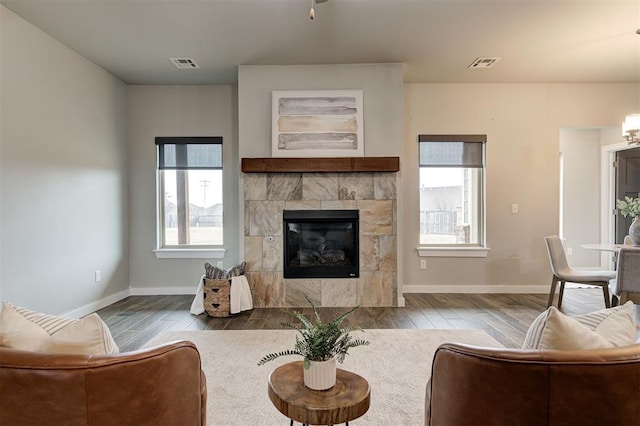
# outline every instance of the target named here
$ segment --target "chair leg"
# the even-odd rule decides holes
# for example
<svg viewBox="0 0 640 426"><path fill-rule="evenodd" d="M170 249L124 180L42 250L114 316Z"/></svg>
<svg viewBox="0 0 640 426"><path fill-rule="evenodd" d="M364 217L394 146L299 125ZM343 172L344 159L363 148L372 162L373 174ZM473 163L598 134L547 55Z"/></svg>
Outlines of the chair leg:
<svg viewBox="0 0 640 426"><path fill-rule="evenodd" d="M605 303L605 307L608 308L612 307L611 306L611 302L610 301L608 284L606 281L605 284L602 286Z"/></svg>
<svg viewBox="0 0 640 426"><path fill-rule="evenodd" d="M553 300L555 293L558 281L558 279L555 275L552 277L552 281L548 300L547 308L548 308L553 305Z"/></svg>
<svg viewBox="0 0 640 426"><path fill-rule="evenodd" d="M621 292L620 297L620 305L622 305L627 302L629 293L627 292Z"/></svg>
<svg viewBox="0 0 640 426"><path fill-rule="evenodd" d="M558 309L562 308L561 307L563 297L565 286L565 281L560 281L560 288L558 302Z"/></svg>
<svg viewBox="0 0 640 426"><path fill-rule="evenodd" d="M611 307L615 307L619 305L619 297L613 294L611 296Z"/></svg>

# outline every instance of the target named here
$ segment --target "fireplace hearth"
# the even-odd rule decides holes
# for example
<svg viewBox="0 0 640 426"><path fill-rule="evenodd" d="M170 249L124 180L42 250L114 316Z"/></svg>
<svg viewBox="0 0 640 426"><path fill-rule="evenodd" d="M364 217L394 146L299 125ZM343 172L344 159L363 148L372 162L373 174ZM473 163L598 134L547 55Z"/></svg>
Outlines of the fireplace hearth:
<svg viewBox="0 0 640 426"><path fill-rule="evenodd" d="M284 248L284 278L354 278L359 277L359 210L283 210Z"/></svg>

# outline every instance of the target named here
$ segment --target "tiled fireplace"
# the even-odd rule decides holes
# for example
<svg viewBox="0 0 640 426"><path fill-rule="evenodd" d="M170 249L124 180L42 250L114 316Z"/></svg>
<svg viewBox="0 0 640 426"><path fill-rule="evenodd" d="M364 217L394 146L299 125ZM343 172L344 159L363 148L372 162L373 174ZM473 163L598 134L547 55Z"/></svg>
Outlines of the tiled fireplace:
<svg viewBox="0 0 640 426"><path fill-rule="evenodd" d="M357 173L245 173L244 178L245 224L245 259L247 263L246 273L250 283L255 307L301 307L308 306L303 294L307 295L319 306L395 306L397 297L396 172L361 172ZM285 211L312 210L356 210L359 217L359 278L284 278L283 273L283 213Z"/></svg>

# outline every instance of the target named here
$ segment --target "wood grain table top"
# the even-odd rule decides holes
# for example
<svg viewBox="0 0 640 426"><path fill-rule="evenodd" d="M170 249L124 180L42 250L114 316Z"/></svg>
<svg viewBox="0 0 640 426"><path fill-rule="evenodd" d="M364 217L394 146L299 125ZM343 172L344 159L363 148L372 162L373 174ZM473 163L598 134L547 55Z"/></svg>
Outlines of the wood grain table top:
<svg viewBox="0 0 640 426"><path fill-rule="evenodd" d="M269 375L268 388L269 398L277 409L283 414L292 420L312 425L330 425L347 422L357 418L366 413L370 405L370 386L366 379L356 374L341 369L337 369L336 383L331 389L320 391L309 389L303 384L303 361L296 361L278 367Z"/></svg>

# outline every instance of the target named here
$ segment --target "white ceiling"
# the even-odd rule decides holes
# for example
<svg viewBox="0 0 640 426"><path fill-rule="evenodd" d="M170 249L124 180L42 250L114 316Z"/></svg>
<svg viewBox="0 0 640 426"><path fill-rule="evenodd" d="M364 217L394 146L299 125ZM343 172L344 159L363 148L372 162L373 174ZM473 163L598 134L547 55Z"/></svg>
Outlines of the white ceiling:
<svg viewBox="0 0 640 426"><path fill-rule="evenodd" d="M237 80L237 66L241 64L264 65L366 63L404 63L404 82L640 82L640 37L634 33L640 26L640 0L332 0L315 6L315 21L309 19L310 0L0 0L9 9L92 61L130 84L234 84ZM466 67L479 56L502 57L492 69L471 70ZM170 57L191 57L200 65L199 69L179 70L169 61Z"/></svg>

